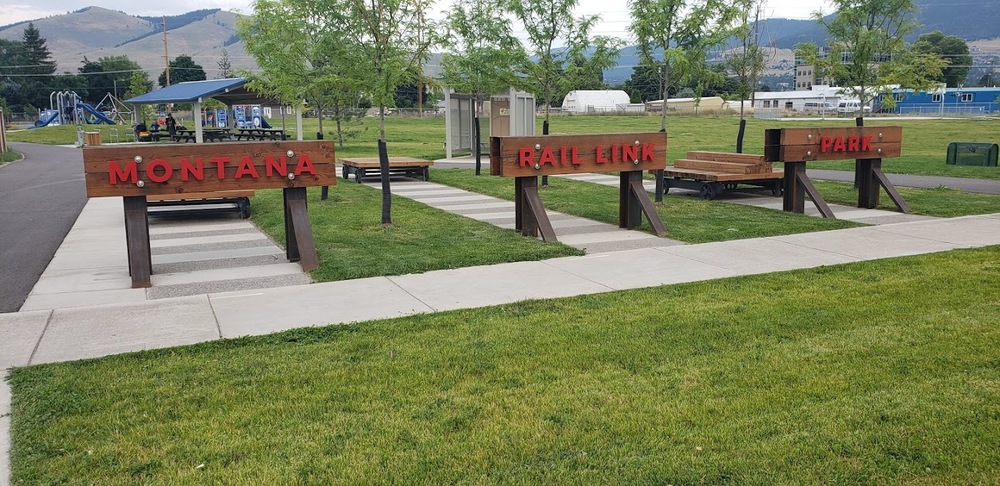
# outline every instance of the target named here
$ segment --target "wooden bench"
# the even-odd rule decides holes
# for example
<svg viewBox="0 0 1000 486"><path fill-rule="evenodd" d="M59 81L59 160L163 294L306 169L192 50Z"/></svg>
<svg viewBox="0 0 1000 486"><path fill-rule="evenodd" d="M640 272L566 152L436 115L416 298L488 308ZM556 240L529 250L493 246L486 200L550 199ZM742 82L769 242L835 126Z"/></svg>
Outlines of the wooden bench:
<svg viewBox="0 0 1000 486"><path fill-rule="evenodd" d="M705 199L713 199L724 190L734 190L741 184L770 188L773 195L780 195L782 190L783 171L774 171L770 162L765 162L763 155L700 151L690 151L685 159L676 159L672 168L668 167L664 172L665 187L663 192L668 192L670 187L676 187L699 191L700 196Z"/></svg>
<svg viewBox="0 0 1000 486"><path fill-rule="evenodd" d="M255 192L251 190L235 190L231 191L203 192L197 192L162 195L150 195L146 196L148 207L164 207L226 203L235 205L232 209L238 210L242 218L249 218L251 214L251 209L249 198L254 196Z"/></svg>
<svg viewBox="0 0 1000 486"><path fill-rule="evenodd" d="M433 165L433 161L409 157L389 157L389 175L399 174L424 180L429 180L429 167ZM340 159L343 169L343 178L348 181L350 174L354 174L356 182L360 183L363 177L381 175L380 163L378 157L369 157L365 158L346 158Z"/></svg>

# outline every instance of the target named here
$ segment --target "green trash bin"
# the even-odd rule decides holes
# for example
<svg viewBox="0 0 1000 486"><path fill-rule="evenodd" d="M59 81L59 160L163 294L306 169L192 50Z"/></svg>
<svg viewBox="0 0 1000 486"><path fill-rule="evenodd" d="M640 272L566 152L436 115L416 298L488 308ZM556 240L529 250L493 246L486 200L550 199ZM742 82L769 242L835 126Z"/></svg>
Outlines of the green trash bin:
<svg viewBox="0 0 1000 486"><path fill-rule="evenodd" d="M947 165L998 166L998 144L994 143L956 142L952 142L948 144L947 153Z"/></svg>

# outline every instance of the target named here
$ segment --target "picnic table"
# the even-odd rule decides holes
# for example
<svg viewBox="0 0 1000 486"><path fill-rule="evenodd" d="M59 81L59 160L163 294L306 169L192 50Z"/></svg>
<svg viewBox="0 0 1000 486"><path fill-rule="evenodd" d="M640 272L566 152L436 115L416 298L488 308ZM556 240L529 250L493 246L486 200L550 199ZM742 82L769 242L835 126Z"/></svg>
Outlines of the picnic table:
<svg viewBox="0 0 1000 486"><path fill-rule="evenodd" d="M256 128L238 128L235 136L236 140L285 140L287 136L284 130L280 129Z"/></svg>
<svg viewBox="0 0 1000 486"><path fill-rule="evenodd" d="M221 128L217 129L203 129L203 139L206 141L221 141L231 139L232 134L229 128ZM196 131L191 129L176 129L174 132L173 140L177 142L196 142Z"/></svg>
<svg viewBox="0 0 1000 486"><path fill-rule="evenodd" d="M389 157L389 174L399 174L424 180L429 180L429 167L433 165L433 161L405 156ZM360 183L362 178L369 176L382 175L378 157L353 157L340 159L343 169L343 176L345 180L349 180L349 175L354 173L356 182Z"/></svg>

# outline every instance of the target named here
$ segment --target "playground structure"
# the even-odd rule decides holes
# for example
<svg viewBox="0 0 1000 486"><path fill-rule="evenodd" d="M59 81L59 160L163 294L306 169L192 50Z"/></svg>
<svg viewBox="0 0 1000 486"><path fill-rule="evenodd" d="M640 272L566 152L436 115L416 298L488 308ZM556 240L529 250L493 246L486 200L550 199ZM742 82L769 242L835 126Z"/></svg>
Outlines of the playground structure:
<svg viewBox="0 0 1000 486"><path fill-rule="evenodd" d="M127 106L109 92L97 106L109 106L111 110L102 111L83 101L75 91L55 91L50 94L50 109L41 111L39 118L35 123L35 127L42 127L51 125L86 124L128 124L125 119L126 114L132 118L133 112Z"/></svg>

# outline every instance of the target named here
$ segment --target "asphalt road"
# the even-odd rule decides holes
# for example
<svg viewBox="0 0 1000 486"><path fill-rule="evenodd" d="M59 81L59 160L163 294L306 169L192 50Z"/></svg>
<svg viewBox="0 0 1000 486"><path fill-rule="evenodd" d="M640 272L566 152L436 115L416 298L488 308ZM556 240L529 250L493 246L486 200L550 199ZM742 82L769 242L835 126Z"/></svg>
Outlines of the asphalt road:
<svg viewBox="0 0 1000 486"><path fill-rule="evenodd" d="M25 155L24 159L0 166L0 312L14 312L19 309L79 215L87 200L84 182L81 150L77 149L37 144L13 143L11 147Z"/></svg>

